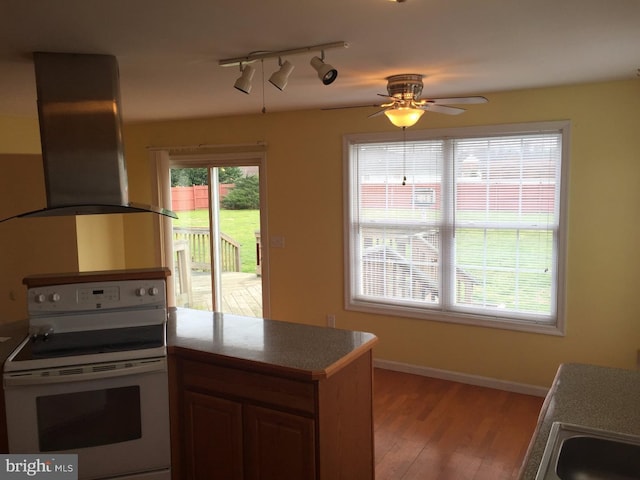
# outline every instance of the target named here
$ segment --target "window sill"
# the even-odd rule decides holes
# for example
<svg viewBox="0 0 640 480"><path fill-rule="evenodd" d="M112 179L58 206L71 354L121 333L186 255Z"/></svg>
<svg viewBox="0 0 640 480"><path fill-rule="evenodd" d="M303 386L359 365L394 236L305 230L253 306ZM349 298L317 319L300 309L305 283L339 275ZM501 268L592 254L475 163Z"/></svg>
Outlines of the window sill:
<svg viewBox="0 0 640 480"><path fill-rule="evenodd" d="M564 324L559 320L555 323L549 323L503 318L491 318L478 315L454 313L445 313L427 309L409 308L402 309L387 307L369 302L353 301L344 308L349 311L355 311L388 316L410 318L422 320L465 325L480 327L556 336L565 336Z"/></svg>

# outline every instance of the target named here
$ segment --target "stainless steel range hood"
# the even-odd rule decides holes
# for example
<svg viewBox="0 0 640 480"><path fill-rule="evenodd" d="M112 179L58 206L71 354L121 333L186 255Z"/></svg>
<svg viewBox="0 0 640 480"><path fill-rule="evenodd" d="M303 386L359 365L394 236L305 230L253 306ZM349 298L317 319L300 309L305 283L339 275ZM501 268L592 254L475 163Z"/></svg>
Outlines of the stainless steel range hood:
<svg viewBox="0 0 640 480"><path fill-rule="evenodd" d="M41 140L46 190L47 208L19 215L20 217L123 213L152 212L177 218L175 213L158 207L129 203L127 174L123 150L120 92L118 67L116 57L109 55L37 52L34 56Z"/></svg>

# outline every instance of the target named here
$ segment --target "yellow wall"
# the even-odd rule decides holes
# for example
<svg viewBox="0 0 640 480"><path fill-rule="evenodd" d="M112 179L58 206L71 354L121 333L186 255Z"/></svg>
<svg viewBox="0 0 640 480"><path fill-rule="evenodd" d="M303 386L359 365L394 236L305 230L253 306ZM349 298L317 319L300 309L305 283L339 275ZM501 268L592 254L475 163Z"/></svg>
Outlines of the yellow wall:
<svg viewBox="0 0 640 480"><path fill-rule="evenodd" d="M0 313L0 324L26 318L26 289L21 281L27 275L56 272L77 271L77 252L74 219L70 218L15 219L0 223ZM9 117L0 117L0 220L22 213L43 208L45 204L44 180L40 150L39 132L37 119Z"/></svg>
<svg viewBox="0 0 640 480"><path fill-rule="evenodd" d="M38 154L41 150L40 145L39 126L36 118L13 117L0 116L0 153L25 153Z"/></svg>
<svg viewBox="0 0 640 480"><path fill-rule="evenodd" d="M79 271L94 271L126 269L123 224L123 215L95 215L77 216L76 221Z"/></svg>
<svg viewBox="0 0 640 480"><path fill-rule="evenodd" d="M14 219L0 223L0 324L27 318L26 288L21 281L26 276L36 274L118 269L125 268L123 222L120 215L76 217L65 217ZM36 118L0 117L0 220L11 216L45 207L46 201L38 122Z"/></svg>
<svg viewBox="0 0 640 480"><path fill-rule="evenodd" d="M344 311L343 304L343 207L342 140L345 133L397 131L384 117L367 119L370 109L320 110L125 125L125 138L131 190L149 196L148 146L251 143L262 139L268 143L267 159L268 211L270 235L286 237L285 249L271 249L271 318L322 325L328 313L336 313L337 327L370 331L380 336L377 358L548 387L560 362L572 361L633 368L640 343L640 298L637 287L639 283L640 204L640 82L635 80L489 94L490 104L473 106L463 115L456 117L427 113L413 129L420 129L568 119L572 121L567 292L567 336L559 337ZM153 243L151 223L147 229L137 225L132 237L125 227L127 253L134 240L136 249ZM139 262L153 262L153 255L139 252Z"/></svg>
<svg viewBox="0 0 640 480"><path fill-rule="evenodd" d="M559 337L344 311L343 302L342 138L344 134L381 131L399 132L384 117L366 118L372 109L318 110L124 125L131 200L151 203L151 182L147 146L267 142L267 191L270 235L286 237L285 249L270 249L271 318L322 325L328 312L336 314L338 327L375 332L381 340L375 351L377 358L536 385L549 386L559 363L571 361L634 368L640 341L640 297L635 286L639 284L640 200L640 81L626 81L489 94L488 105L470 106L468 112L456 117L427 113L413 129L464 126L567 119L572 121L567 292L567 336ZM121 268L123 253L125 269L157 265L157 218L147 213L114 220L73 221L73 217L0 222L0 307L4 321L23 317L24 301L21 280L25 274L77 270L83 267ZM0 156L0 218L44 204L41 172L35 157ZM0 118L0 153L38 153L37 120Z"/></svg>

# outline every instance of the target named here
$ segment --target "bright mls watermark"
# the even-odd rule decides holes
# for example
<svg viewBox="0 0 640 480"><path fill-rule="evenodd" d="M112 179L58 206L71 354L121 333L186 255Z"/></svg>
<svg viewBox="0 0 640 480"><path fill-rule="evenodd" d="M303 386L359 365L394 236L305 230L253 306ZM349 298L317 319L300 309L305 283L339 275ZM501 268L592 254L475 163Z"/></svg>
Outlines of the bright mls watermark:
<svg viewBox="0 0 640 480"><path fill-rule="evenodd" d="M12 454L10 455L0 455L0 480L37 479L47 478L53 480L78 480L78 456L74 454L46 455L44 454Z"/></svg>

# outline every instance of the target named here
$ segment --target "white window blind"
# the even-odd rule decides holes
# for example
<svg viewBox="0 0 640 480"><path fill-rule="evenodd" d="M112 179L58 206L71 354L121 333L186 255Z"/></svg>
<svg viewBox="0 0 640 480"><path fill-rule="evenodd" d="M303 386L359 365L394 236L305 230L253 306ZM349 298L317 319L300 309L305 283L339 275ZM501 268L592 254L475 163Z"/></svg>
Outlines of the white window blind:
<svg viewBox="0 0 640 480"><path fill-rule="evenodd" d="M487 322L557 326L562 288L562 174L567 150L563 141L567 125L555 125L542 130L530 125L531 132L504 128L505 132L453 131L446 135L391 141L376 141L374 136L347 139L348 182L347 187L347 308L352 308L437 319Z"/></svg>

